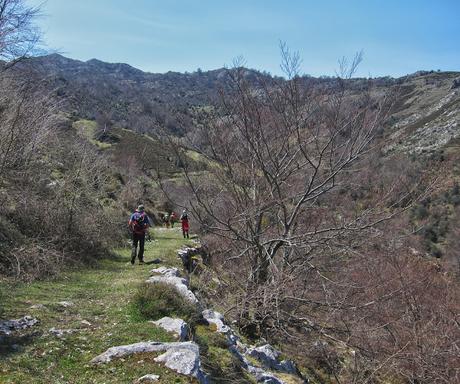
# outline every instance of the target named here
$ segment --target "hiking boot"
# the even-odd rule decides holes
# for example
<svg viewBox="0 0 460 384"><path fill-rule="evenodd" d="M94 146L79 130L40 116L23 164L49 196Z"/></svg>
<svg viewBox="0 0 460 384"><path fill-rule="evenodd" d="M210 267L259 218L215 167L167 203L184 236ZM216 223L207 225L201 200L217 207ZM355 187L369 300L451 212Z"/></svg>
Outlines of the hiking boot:
<svg viewBox="0 0 460 384"><path fill-rule="evenodd" d="M135 261L135 259L131 259L131 264L134 265Z"/></svg>
<svg viewBox="0 0 460 384"><path fill-rule="evenodd" d="M139 264L145 264L145 263L142 259L141 261L140 259Z"/></svg>

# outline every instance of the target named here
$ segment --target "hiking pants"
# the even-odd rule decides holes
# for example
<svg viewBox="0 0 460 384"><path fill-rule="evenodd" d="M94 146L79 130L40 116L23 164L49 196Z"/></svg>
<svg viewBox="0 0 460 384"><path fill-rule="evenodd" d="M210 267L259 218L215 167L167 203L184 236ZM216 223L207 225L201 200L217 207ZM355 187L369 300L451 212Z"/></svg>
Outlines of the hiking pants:
<svg viewBox="0 0 460 384"><path fill-rule="evenodd" d="M143 261L144 250L145 240L145 234L141 234L133 233L133 241L132 248L131 261L133 264L136 258L136 253L139 260L139 261ZM139 243L139 252L137 255L137 249Z"/></svg>
<svg viewBox="0 0 460 384"><path fill-rule="evenodd" d="M183 220L182 223L182 229L183 237L185 238L189 238L189 225L188 221Z"/></svg>
<svg viewBox="0 0 460 384"><path fill-rule="evenodd" d="M189 238L189 232L187 228L187 230L183 228L182 227L183 237L185 238Z"/></svg>

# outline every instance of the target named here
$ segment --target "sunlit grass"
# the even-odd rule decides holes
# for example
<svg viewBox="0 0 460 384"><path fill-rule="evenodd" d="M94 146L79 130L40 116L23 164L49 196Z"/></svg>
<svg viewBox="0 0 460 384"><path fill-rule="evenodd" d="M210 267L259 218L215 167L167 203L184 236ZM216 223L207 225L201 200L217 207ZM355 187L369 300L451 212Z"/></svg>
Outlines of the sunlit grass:
<svg viewBox="0 0 460 384"><path fill-rule="evenodd" d="M130 383L135 379L148 373L160 374L162 383L189 383L190 379L176 374L154 362L152 355L144 357L136 356L98 367L89 364L90 360L112 346L150 340L161 341L174 341L171 335L144 320L132 301L141 284L149 275L149 271L158 265L130 265L130 250L126 248L114 251L118 257L101 260L95 268L66 272L53 281L40 281L29 284L19 284L8 281L1 282L3 318L8 319L30 315L40 319L40 324L24 332L28 337L7 340L7 344L0 349L0 383L20 383L24 382L37 383ZM181 266L176 250L185 244L192 245L183 239L179 229L160 230L153 231L154 242L146 242L145 257L146 263L160 257L163 265ZM48 332L52 328L72 331L60 339ZM61 301L73 302L72 306L65 308L57 303ZM30 309L33 304L43 304L44 308Z"/></svg>

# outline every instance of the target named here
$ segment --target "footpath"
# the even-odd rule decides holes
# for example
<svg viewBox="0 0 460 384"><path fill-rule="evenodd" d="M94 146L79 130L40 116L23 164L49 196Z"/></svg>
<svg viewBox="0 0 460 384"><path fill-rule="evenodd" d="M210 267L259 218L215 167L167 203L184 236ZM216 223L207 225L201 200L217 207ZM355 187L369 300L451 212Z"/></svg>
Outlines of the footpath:
<svg viewBox="0 0 460 384"><path fill-rule="evenodd" d="M282 354L268 344L253 346L247 344L226 322L222 315L210 308L204 308L198 293L190 289L188 275L184 268L199 251L197 242L183 239L178 229L157 229L152 242L146 244L145 257L146 265L129 264L130 252L128 248L116 251L117 258L101 261L96 268L61 275L57 280L29 284L9 285L4 282L0 283L2 306L0 316L0 323L0 383L143 383L147 382L170 383L244 383L291 384L308 382L300 373L294 362L282 358Z"/></svg>

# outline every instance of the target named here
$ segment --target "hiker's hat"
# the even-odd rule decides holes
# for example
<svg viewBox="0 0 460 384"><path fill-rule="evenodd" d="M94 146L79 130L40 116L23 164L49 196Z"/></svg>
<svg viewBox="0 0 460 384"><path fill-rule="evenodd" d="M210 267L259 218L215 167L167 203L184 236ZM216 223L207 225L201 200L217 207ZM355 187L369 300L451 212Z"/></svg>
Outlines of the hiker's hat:
<svg viewBox="0 0 460 384"><path fill-rule="evenodd" d="M144 205L140 204L138 207L138 211L142 212L143 210L144 212Z"/></svg>

